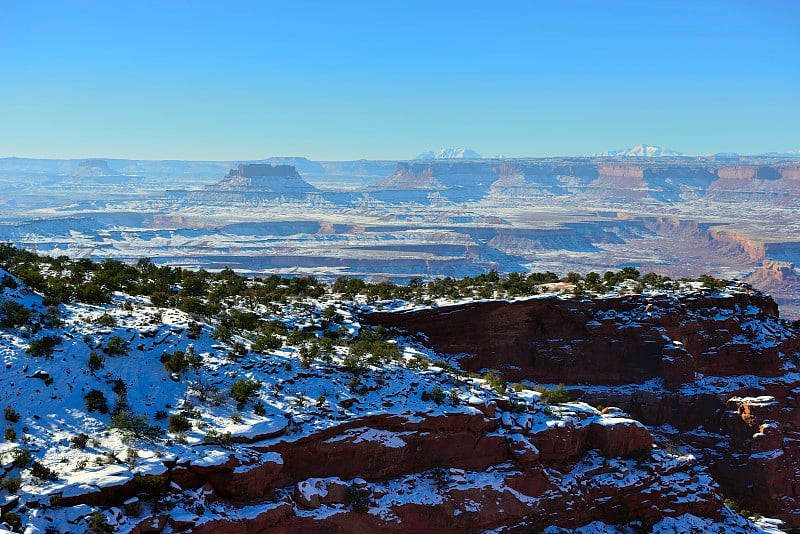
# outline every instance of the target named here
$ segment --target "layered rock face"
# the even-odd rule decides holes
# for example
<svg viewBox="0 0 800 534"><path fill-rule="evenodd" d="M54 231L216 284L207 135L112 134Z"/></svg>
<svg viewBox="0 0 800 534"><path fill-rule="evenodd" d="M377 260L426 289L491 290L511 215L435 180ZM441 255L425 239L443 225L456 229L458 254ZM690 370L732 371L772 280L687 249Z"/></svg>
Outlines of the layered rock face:
<svg viewBox="0 0 800 534"><path fill-rule="evenodd" d="M304 198L318 190L302 178L294 167L290 165L252 164L240 164L237 168L230 171L228 175L216 184L201 191L193 191L188 193L186 199L194 201L237 202L281 198Z"/></svg>
<svg viewBox="0 0 800 534"><path fill-rule="evenodd" d="M654 440L648 429L617 409L600 412L581 402L554 409L558 418L544 425L535 414L516 411L501 399L489 403L482 401L435 415L416 413L367 416L294 440L288 438L252 443L247 449L202 462L164 460L165 472L157 476L168 483L172 493L184 493L194 512L183 514L152 509L148 515L135 506L143 491L137 480L61 497L52 502L61 507L82 505L123 506L125 532L187 531L198 533L389 532L424 533L437 531L480 532L500 528L509 532L528 532L546 527L578 528L596 521L611 524L677 522L687 513L721 527L745 526L744 532L757 532L750 525L738 523L723 506L722 497L706 469L688 456L677 456L651 449ZM201 508L214 509L214 514L196 512Z"/></svg>
<svg viewBox="0 0 800 534"><path fill-rule="evenodd" d="M724 201L764 201L783 203L795 201L800 195L798 183L799 168L783 164L769 165L744 165L719 167L710 162L636 162L577 159L559 159L555 160L473 161L431 161L415 163L398 163L396 172L376 186L376 190L412 191L417 190L436 191L452 201L476 200L487 195L499 199L506 198L554 196L572 194L595 199L630 201L654 200L669 203L703 197Z"/></svg>
<svg viewBox="0 0 800 534"><path fill-rule="evenodd" d="M619 406L649 426L659 440L689 450L708 466L726 494L748 508L783 519L795 528L800 528L800 417L796 392L800 382L800 333L789 323L780 320L774 300L745 288L738 292L722 294L704 293L683 296L637 295L597 299L536 298L512 302L480 302L400 313L375 313L364 316L364 322L396 328L416 336L440 354L453 356L464 370L499 369L507 380L571 384L570 394L592 404Z"/></svg>

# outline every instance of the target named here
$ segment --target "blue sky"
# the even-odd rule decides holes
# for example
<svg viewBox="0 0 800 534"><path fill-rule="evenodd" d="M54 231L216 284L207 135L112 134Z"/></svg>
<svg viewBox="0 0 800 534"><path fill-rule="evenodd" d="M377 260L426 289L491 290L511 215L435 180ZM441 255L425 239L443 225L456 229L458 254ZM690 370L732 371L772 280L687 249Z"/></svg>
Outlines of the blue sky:
<svg viewBox="0 0 800 534"><path fill-rule="evenodd" d="M0 156L49 157L120 157L162 159L253 159L278 155L302 155L314 159L409 158L427 149L466 145L486 155L538 156L579 154L649 143L690 153L800 150L800 1L646 1L366 2L42 1L0 0Z"/></svg>

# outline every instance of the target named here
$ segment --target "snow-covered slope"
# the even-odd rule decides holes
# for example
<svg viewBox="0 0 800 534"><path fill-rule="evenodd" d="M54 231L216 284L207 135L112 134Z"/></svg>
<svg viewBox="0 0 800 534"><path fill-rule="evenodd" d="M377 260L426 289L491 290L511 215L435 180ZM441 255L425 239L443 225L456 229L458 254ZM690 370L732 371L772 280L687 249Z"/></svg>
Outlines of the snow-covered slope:
<svg viewBox="0 0 800 534"><path fill-rule="evenodd" d="M451 148L445 148L434 151L428 151L420 154L414 158L420 160L441 159L479 159L483 158L480 154L473 150L462 147L453 147Z"/></svg>
<svg viewBox="0 0 800 534"><path fill-rule="evenodd" d="M45 306L43 298L0 270L0 359L0 403L5 409L6 440L0 446L0 507L9 526L17 522L28 532L210 532L357 532L380 531L428 532L432 526L451 531L488 531L510 525L556 525L617 532L608 522L636 522L594 502L614 501L624 513L636 508L640 493L659 505L642 508L642 519L665 533L692 526L749 533L778 531L773 524L748 522L725 508L715 483L693 458L653 448L649 429L616 410L601 412L587 404L546 401L546 392L525 384L510 386L497 377L461 373L420 344L363 327L358 314L378 309L405 309L409 302L350 299L335 293L265 302L250 294L222 299L230 322L193 316L177 309L154 306L148 298L115 293L110 304ZM565 514L565 505L575 502L575 514Z"/></svg>
<svg viewBox="0 0 800 534"><path fill-rule="evenodd" d="M626 149L615 150L591 154L592 157L642 157L646 158L673 157L683 156L683 153L659 146L640 144L633 147Z"/></svg>

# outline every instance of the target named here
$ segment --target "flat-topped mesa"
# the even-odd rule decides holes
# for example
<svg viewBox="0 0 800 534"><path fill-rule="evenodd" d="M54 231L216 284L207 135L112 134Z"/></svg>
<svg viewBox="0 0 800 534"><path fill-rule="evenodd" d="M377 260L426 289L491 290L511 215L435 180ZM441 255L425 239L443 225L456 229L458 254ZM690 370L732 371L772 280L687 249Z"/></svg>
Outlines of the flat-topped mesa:
<svg viewBox="0 0 800 534"><path fill-rule="evenodd" d="M265 164L240 164L236 169L232 169L222 180L201 190L196 190L187 192L179 191L173 193L187 201L194 202L231 203L235 204L271 201L282 199L307 200L310 196L320 191L302 178L294 166L281 164L277 165Z"/></svg>
<svg viewBox="0 0 800 534"><path fill-rule="evenodd" d="M308 193L317 191L315 187L302 179L294 166L288 165L254 164L241 164L235 169L231 170L228 175L214 186L214 189L235 191L289 193Z"/></svg>
<svg viewBox="0 0 800 534"><path fill-rule="evenodd" d="M111 168L106 160L102 159L90 159L88 160L83 160L77 163L70 172L71 175L76 176L86 176L86 177L119 175L119 173Z"/></svg>

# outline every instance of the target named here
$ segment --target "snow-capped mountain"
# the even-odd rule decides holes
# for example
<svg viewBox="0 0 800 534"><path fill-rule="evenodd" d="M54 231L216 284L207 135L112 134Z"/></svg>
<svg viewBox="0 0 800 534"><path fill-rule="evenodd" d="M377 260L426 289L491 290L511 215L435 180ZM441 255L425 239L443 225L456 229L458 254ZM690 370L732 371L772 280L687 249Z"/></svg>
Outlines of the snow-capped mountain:
<svg viewBox="0 0 800 534"><path fill-rule="evenodd" d="M640 144L630 148L591 154L592 157L673 157L682 156L685 154L659 146L648 145L644 144Z"/></svg>
<svg viewBox="0 0 800 534"><path fill-rule="evenodd" d="M462 147L455 147L451 148L446 148L435 151L430 151L419 154L415 159L419 160L440 159L482 159L481 155L473 150Z"/></svg>

